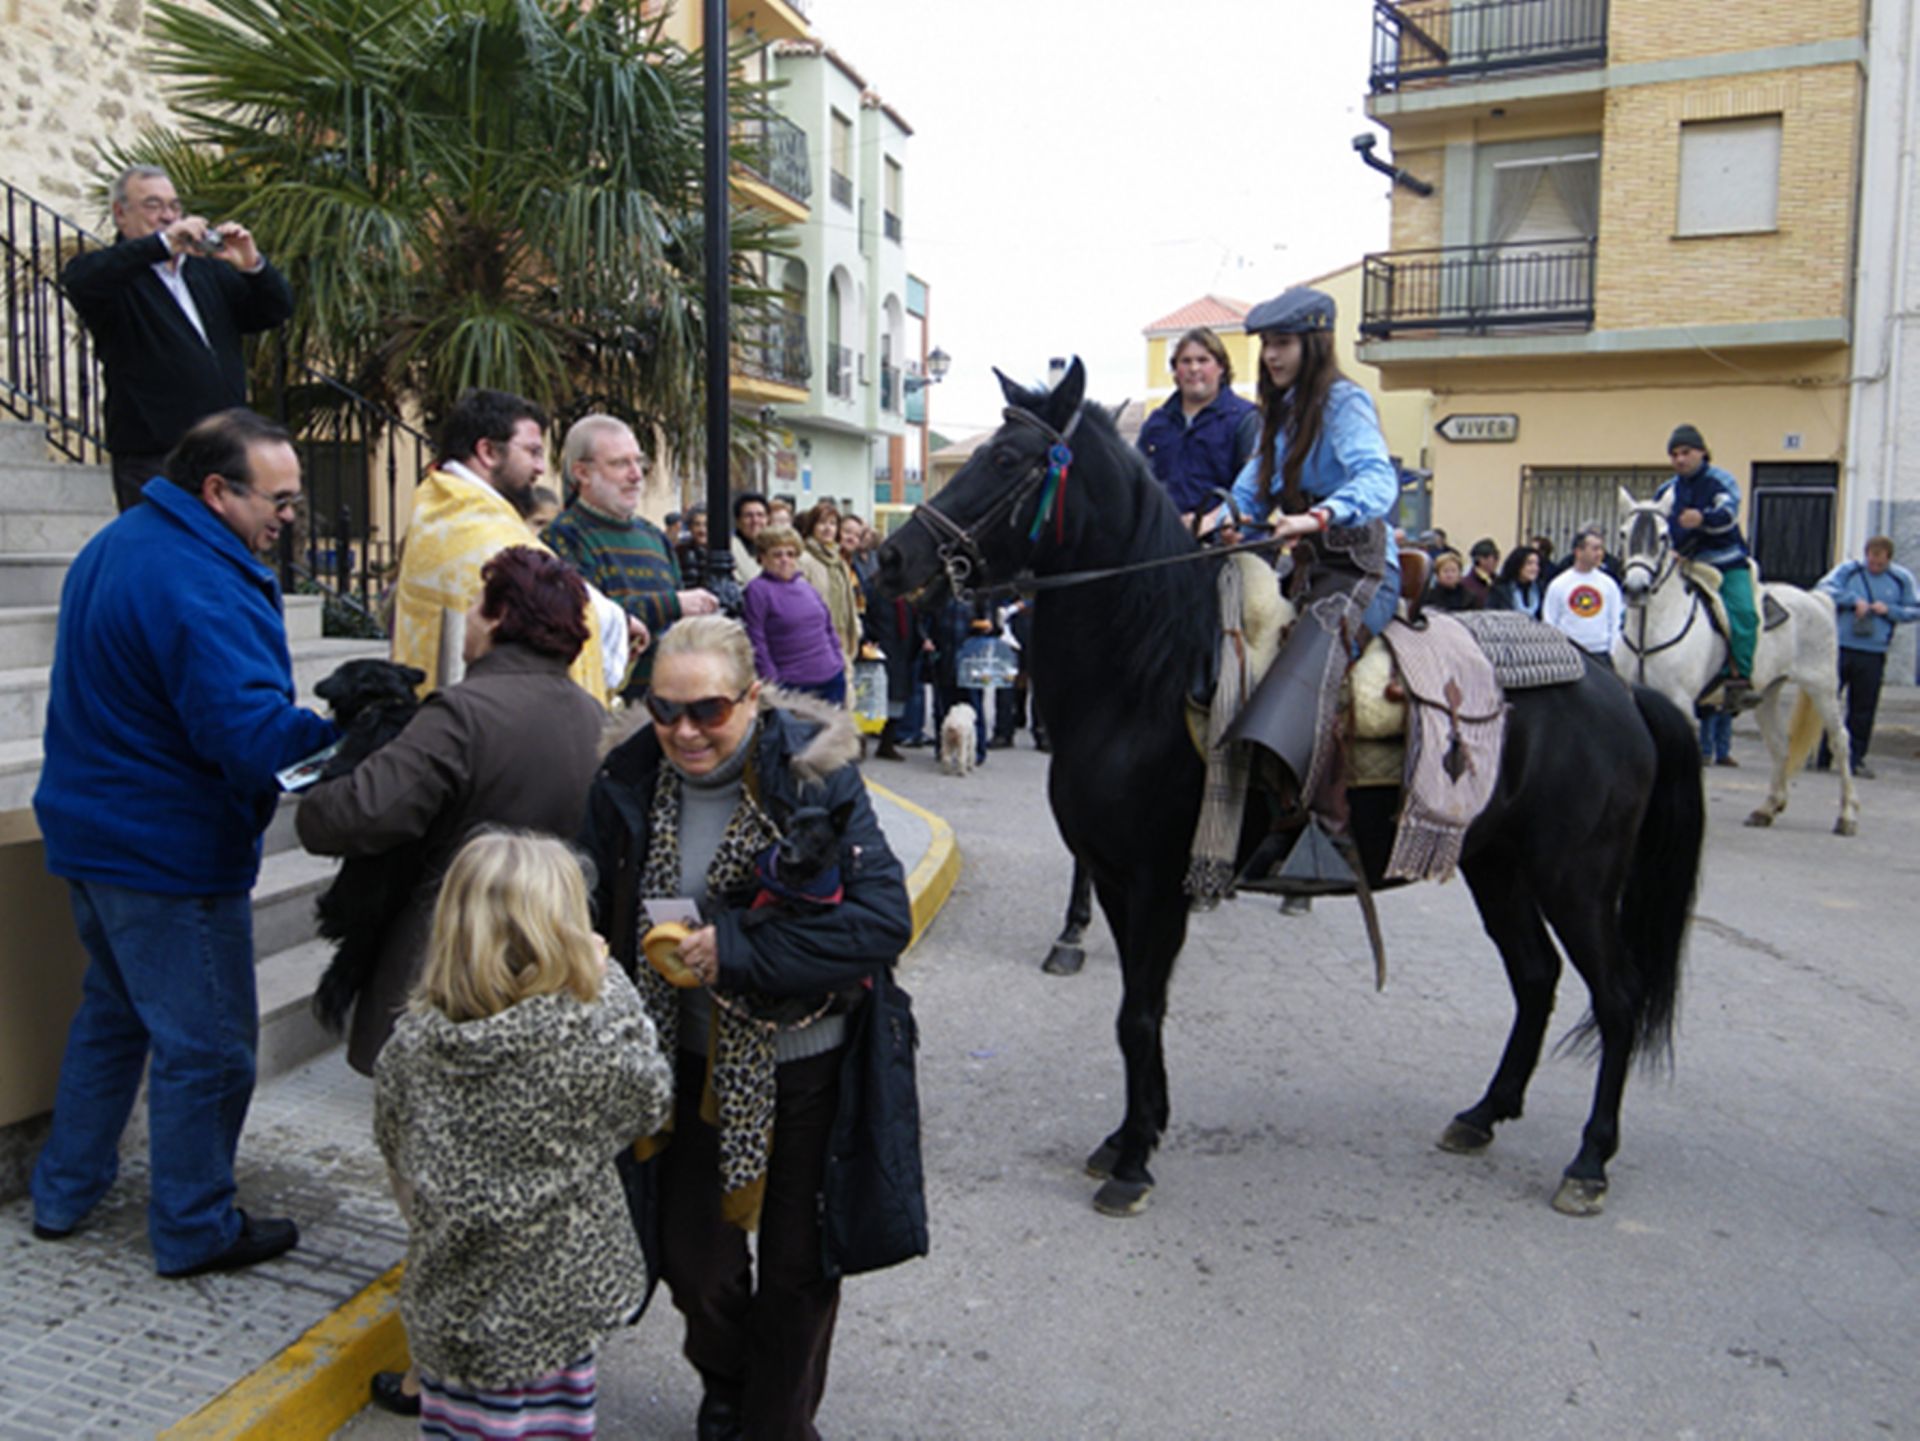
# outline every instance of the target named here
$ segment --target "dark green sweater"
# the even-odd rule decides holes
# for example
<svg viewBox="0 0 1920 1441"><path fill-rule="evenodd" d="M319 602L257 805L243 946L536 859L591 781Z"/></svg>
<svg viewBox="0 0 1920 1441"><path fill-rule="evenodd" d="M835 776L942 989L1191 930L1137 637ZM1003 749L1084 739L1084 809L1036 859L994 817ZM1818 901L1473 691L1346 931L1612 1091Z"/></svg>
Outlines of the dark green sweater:
<svg viewBox="0 0 1920 1441"><path fill-rule="evenodd" d="M677 594L682 587L680 571L663 531L639 515L625 521L595 510L577 498L547 526L541 538L559 555L575 567L584 578L646 625L655 641L682 614ZM627 692L636 693L651 676L652 647L637 660Z"/></svg>

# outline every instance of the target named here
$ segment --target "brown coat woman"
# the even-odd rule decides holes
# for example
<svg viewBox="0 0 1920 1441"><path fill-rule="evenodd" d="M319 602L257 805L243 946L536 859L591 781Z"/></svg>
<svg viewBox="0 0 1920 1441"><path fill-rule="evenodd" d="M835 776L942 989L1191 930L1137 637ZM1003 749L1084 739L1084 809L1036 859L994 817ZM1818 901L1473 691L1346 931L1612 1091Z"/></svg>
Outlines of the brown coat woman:
<svg viewBox="0 0 1920 1441"><path fill-rule="evenodd" d="M512 827L570 838L577 832L598 762L606 712L566 674L585 639L584 587L562 560L527 547L511 547L482 570L483 589L466 623L468 672L462 683L431 694L403 732L350 773L315 786L300 803L295 822L304 848L322 855L375 856L423 839L426 853L422 884L386 936L375 975L356 1003L349 1033L348 1062L368 1075L421 971L440 881L453 856L474 832L486 826Z"/></svg>

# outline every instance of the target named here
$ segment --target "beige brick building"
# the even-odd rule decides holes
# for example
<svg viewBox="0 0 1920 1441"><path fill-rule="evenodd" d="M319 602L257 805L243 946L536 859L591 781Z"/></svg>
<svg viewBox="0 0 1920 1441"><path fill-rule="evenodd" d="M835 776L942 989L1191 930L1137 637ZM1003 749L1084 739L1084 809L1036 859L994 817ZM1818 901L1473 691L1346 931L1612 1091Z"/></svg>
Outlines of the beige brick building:
<svg viewBox="0 0 1920 1441"><path fill-rule="evenodd" d="M1538 531L1563 544L1580 524L1609 521L1616 484L1644 491L1665 473L1664 440L1680 420L1700 426L1716 458L1747 490L1743 518L1769 575L1809 583L1827 566L1841 537L1868 0L1407 0L1379 7L1369 114L1390 130L1395 164L1433 189L1395 188L1391 251L1368 258L1361 354L1391 388L1431 389L1434 418L1500 416L1501 424L1451 427L1477 439L1432 438L1435 517L1458 540L1489 534L1504 547Z"/></svg>

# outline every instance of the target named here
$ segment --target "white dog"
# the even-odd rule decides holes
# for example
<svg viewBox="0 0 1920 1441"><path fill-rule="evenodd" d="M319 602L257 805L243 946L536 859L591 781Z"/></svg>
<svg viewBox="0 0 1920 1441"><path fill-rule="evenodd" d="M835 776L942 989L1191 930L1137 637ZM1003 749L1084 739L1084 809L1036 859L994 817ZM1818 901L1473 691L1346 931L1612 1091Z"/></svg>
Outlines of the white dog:
<svg viewBox="0 0 1920 1441"><path fill-rule="evenodd" d="M939 746L940 765L944 773L966 777L974 769L976 758L976 712L972 706L963 702L956 704L949 709L941 723Z"/></svg>

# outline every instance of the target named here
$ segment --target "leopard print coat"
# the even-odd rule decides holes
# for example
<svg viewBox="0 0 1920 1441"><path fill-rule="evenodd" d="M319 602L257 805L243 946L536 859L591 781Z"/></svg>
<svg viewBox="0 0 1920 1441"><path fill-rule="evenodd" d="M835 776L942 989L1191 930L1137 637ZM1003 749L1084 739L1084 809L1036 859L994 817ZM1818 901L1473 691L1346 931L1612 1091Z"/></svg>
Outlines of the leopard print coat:
<svg viewBox="0 0 1920 1441"><path fill-rule="evenodd" d="M613 966L597 1002L586 1006L567 993L533 997L489 1018L456 1024L435 1009L404 1013L376 1064L375 1133L395 1177L411 1232L400 1306L414 1360L428 1376L487 1389L507 1388L572 1363L637 1314L648 1293L648 1277L613 1160L622 1146L657 1129L671 1109L672 1075L633 983Z"/></svg>

